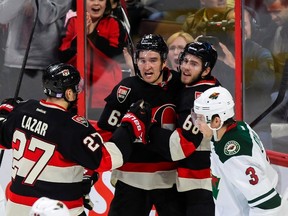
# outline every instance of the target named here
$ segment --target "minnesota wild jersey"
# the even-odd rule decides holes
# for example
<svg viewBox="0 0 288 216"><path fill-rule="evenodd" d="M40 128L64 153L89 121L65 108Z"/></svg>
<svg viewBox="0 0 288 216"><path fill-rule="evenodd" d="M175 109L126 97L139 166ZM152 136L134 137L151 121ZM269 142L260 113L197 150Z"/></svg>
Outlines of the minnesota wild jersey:
<svg viewBox="0 0 288 216"><path fill-rule="evenodd" d="M275 189L278 179L278 174L270 164L262 144L257 134L253 131L249 125L244 122L234 122L226 131L220 141L213 142L212 146L211 159L212 179L213 195L216 207L216 216L254 216L259 215L272 216L281 215L280 210L281 200L280 196Z"/></svg>

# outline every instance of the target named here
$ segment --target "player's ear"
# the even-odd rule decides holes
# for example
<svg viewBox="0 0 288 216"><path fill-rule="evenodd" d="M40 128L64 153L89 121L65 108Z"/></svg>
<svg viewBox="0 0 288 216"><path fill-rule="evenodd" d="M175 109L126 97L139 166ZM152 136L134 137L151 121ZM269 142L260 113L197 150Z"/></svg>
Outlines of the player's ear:
<svg viewBox="0 0 288 216"><path fill-rule="evenodd" d="M74 91L70 88L68 88L67 90L66 88L65 95L66 98L69 102L74 101L76 96Z"/></svg>
<svg viewBox="0 0 288 216"><path fill-rule="evenodd" d="M212 68L208 67L202 72L201 77L204 78L205 77L210 73L211 69Z"/></svg>
<svg viewBox="0 0 288 216"><path fill-rule="evenodd" d="M211 125L213 125L213 128L218 128L220 126L221 122L221 120L219 116L217 115L218 116L214 116L211 121Z"/></svg>

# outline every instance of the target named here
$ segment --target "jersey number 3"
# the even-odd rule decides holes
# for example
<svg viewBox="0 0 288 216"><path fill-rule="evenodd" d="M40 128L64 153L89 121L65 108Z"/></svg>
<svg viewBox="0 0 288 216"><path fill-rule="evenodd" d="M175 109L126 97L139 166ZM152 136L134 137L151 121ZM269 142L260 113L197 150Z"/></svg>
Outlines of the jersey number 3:
<svg viewBox="0 0 288 216"><path fill-rule="evenodd" d="M250 176L249 184L250 183L252 185L256 185L259 181L259 179L254 168L252 167L248 167L246 170L245 174Z"/></svg>
<svg viewBox="0 0 288 216"><path fill-rule="evenodd" d="M13 180L17 174L25 178L23 183L32 185L37 179L53 155L55 150L55 145L46 142L35 137L33 137L29 141L26 136L22 131L16 130L13 135L13 152L12 175ZM24 154L33 156L33 160L30 160L24 157ZM36 150L40 151L36 155ZM34 156L37 155L37 158Z"/></svg>

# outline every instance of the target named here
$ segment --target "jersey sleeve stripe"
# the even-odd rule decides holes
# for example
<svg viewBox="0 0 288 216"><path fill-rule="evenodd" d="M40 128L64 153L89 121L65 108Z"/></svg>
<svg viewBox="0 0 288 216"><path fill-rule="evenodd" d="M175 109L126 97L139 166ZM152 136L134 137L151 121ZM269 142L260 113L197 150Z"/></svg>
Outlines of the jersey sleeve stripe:
<svg viewBox="0 0 288 216"><path fill-rule="evenodd" d="M170 149L171 157L173 161L177 161L185 158L192 154L196 149L193 143L194 142L189 141L182 135L181 130L180 128L177 128L172 134L170 137Z"/></svg>
<svg viewBox="0 0 288 216"><path fill-rule="evenodd" d="M97 171L105 171L117 168L123 165L124 162L123 161L122 153L116 145L112 142L105 142L104 144L105 148L102 148L102 152L103 154L102 158L101 163Z"/></svg>
<svg viewBox="0 0 288 216"><path fill-rule="evenodd" d="M37 180L39 180L49 182L69 183L76 182L81 182L83 177L83 167L79 165L70 166L68 167L54 166L46 165L45 170L41 172L37 178ZM27 177L27 174L29 174L33 168L35 164L35 162L27 159L26 158L22 158L22 164L25 164L25 166L22 166L22 169L18 169L17 175L23 177ZM71 173L73 173L73 178L71 177ZM54 176L58 176L57 180Z"/></svg>
<svg viewBox="0 0 288 216"><path fill-rule="evenodd" d="M267 193L262 195L263 196L260 196L255 199L248 201L249 205L252 206L261 206L261 204L266 203L264 202L270 201L274 199L275 199L276 203L279 196L277 192L276 192L274 188L272 189L268 192ZM281 206L281 198L280 201L279 205L276 204L276 206L269 206L266 208L270 207L268 208L274 208L279 206L280 204Z"/></svg>

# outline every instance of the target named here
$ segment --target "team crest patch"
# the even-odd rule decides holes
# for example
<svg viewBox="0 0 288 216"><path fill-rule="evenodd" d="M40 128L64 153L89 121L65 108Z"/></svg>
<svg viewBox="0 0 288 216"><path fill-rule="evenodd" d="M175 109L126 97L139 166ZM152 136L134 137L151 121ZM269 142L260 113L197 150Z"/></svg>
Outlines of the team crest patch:
<svg viewBox="0 0 288 216"><path fill-rule="evenodd" d="M82 126L88 127L89 123L88 123L87 119L81 116L76 115L72 117L72 121L73 120L78 123L84 125Z"/></svg>
<svg viewBox="0 0 288 216"><path fill-rule="evenodd" d="M121 103L123 103L126 99L131 90L132 89L125 86L120 85L118 88L117 93L117 100Z"/></svg>
<svg viewBox="0 0 288 216"><path fill-rule="evenodd" d="M233 140L228 142L227 142L224 147L224 154L228 156L234 155L238 153L240 151L240 147L239 143Z"/></svg>
<svg viewBox="0 0 288 216"><path fill-rule="evenodd" d="M61 71L62 75L64 76L68 76L70 73L68 69L65 69Z"/></svg>

